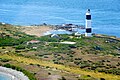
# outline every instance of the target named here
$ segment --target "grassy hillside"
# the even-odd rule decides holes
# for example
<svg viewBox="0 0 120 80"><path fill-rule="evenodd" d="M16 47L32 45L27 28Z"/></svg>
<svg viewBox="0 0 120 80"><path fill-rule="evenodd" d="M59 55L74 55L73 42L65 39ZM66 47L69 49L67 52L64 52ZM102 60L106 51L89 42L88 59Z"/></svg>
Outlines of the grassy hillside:
<svg viewBox="0 0 120 80"><path fill-rule="evenodd" d="M15 66L18 66L24 69L29 71L29 72L34 74L35 77L39 80L45 79L46 80L50 79L53 80L53 78L57 76L57 79L60 80L66 78L66 80L79 80L83 79L88 80L100 80L104 79L109 80L119 80L120 78L120 56L120 40L117 38L109 36L101 35L95 35L92 37L84 37L84 35L78 36L73 35L75 34L69 35L59 35L59 38L51 38L51 36L47 36L37 37L25 34L26 33L21 32L21 27L19 27L7 24L5 25L0 24L0 64L3 65L8 64L8 63ZM76 44L62 44L60 43L65 41L70 42L76 42ZM30 43L28 44L26 43L32 40L37 40L40 42L36 43ZM40 73L41 75L43 70L44 74L40 76ZM56 69L55 71L53 70Z"/></svg>
<svg viewBox="0 0 120 80"><path fill-rule="evenodd" d="M120 78L119 74L118 76L116 75L101 73L100 73L96 71L97 72L92 71L88 71L82 70L78 68L66 66L57 64L52 64L54 63L44 61L37 59L26 58L24 57L12 55L3 55L1 56L0 57L0 58L5 59L9 59L14 60L18 62L22 62L26 64L34 64L32 65L37 64L38 64L42 66L46 66L52 69L52 68L56 68L60 70L66 71L70 73L82 74L91 76L97 78L102 78L103 77L107 80L119 80Z"/></svg>
<svg viewBox="0 0 120 80"><path fill-rule="evenodd" d="M0 24L0 46L13 46L21 44L27 41L31 40L35 38L34 36L26 35L25 33L21 32L21 31L20 27L14 26L9 24L5 24L5 25Z"/></svg>

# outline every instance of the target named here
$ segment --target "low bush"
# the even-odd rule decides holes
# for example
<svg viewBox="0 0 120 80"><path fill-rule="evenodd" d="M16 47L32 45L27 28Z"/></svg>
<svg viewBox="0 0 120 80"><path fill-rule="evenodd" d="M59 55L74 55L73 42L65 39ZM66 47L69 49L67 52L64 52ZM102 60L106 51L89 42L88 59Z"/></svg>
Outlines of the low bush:
<svg viewBox="0 0 120 80"><path fill-rule="evenodd" d="M25 49L27 47L24 45L20 45L16 46L17 51L19 49Z"/></svg>
<svg viewBox="0 0 120 80"><path fill-rule="evenodd" d="M0 59L0 61L5 62L9 62L11 60L7 59Z"/></svg>

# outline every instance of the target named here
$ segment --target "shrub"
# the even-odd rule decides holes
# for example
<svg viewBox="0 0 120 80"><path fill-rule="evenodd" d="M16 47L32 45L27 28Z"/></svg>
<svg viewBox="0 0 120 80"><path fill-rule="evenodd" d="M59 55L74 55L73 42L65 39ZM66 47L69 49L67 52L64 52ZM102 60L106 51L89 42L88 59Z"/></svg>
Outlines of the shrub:
<svg viewBox="0 0 120 80"><path fill-rule="evenodd" d="M39 38L40 41L44 41L51 42L56 42L60 39L54 38L49 37L51 36L43 36Z"/></svg>
<svg viewBox="0 0 120 80"><path fill-rule="evenodd" d="M35 65L31 63L30 63L30 65Z"/></svg>
<svg viewBox="0 0 120 80"><path fill-rule="evenodd" d="M5 49L5 47L2 47L2 49Z"/></svg>
<svg viewBox="0 0 120 80"><path fill-rule="evenodd" d="M51 75L50 71L48 74L49 75Z"/></svg>
<svg viewBox="0 0 120 80"><path fill-rule="evenodd" d="M46 68L51 68L48 66L46 66Z"/></svg>
<svg viewBox="0 0 120 80"><path fill-rule="evenodd" d="M100 78L100 80L106 80L104 78Z"/></svg>
<svg viewBox="0 0 120 80"><path fill-rule="evenodd" d="M20 45L16 46L16 49L25 49L26 46L24 45Z"/></svg>
<svg viewBox="0 0 120 80"><path fill-rule="evenodd" d="M64 78L63 76L61 80L66 80L65 76Z"/></svg>
<svg viewBox="0 0 120 80"><path fill-rule="evenodd" d="M54 64L59 64L59 62L58 61L54 61Z"/></svg>
<svg viewBox="0 0 120 80"><path fill-rule="evenodd" d="M5 62L9 62L11 60L7 59L0 59L0 61Z"/></svg>
<svg viewBox="0 0 120 80"><path fill-rule="evenodd" d="M39 66L41 65L37 64L38 67L41 67Z"/></svg>
<svg viewBox="0 0 120 80"><path fill-rule="evenodd" d="M50 58L48 56L44 56L44 58Z"/></svg>

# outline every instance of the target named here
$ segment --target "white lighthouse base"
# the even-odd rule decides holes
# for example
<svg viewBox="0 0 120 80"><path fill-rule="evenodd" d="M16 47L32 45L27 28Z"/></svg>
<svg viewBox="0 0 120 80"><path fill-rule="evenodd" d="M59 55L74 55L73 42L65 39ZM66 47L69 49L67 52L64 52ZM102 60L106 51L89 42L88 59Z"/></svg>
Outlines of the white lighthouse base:
<svg viewBox="0 0 120 80"><path fill-rule="evenodd" d="M85 33L85 36L88 37L92 37L92 33Z"/></svg>

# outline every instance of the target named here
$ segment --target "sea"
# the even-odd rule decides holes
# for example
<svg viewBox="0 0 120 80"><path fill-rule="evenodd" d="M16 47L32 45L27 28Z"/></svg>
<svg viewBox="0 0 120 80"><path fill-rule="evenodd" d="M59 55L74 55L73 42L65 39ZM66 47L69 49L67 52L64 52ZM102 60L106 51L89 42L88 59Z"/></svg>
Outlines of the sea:
<svg viewBox="0 0 120 80"><path fill-rule="evenodd" d="M0 0L0 22L2 22L17 25L29 25L40 24L44 23L56 25L57 24L65 24L70 23L80 25L85 25L85 14L87 9L91 9L92 19L92 21L93 33L102 34L111 35L115 36L120 37L120 0Z"/></svg>
<svg viewBox="0 0 120 80"><path fill-rule="evenodd" d="M0 73L0 80L11 80L11 76L8 75L8 74L1 72Z"/></svg>

